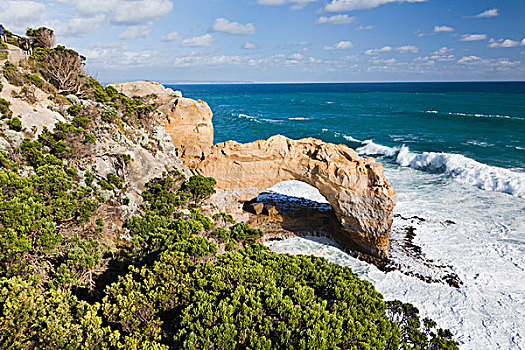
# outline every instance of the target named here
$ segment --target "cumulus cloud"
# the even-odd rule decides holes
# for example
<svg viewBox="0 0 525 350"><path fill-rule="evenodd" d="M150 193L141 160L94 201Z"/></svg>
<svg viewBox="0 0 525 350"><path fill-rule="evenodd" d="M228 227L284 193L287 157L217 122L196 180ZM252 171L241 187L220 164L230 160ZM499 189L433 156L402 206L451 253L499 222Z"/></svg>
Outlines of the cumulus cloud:
<svg viewBox="0 0 525 350"><path fill-rule="evenodd" d="M225 18L217 18L212 25L211 30L217 32L222 32L235 35L253 35L256 31L255 27L252 23L242 24L238 22L231 22Z"/></svg>
<svg viewBox="0 0 525 350"><path fill-rule="evenodd" d="M261 5L290 5L292 10L299 10L303 8L309 4L310 3L316 2L319 0L257 0L257 3Z"/></svg>
<svg viewBox="0 0 525 350"><path fill-rule="evenodd" d="M366 56L367 55L377 55L383 53L394 51L404 54L405 53L415 53L419 52L419 47L411 45L406 45L404 46L396 47L386 46L376 49L370 49L365 51Z"/></svg>
<svg viewBox="0 0 525 350"><path fill-rule="evenodd" d="M419 47L411 45L405 45L407 46L403 46L395 48L394 50L400 53L415 53L419 52Z"/></svg>
<svg viewBox="0 0 525 350"><path fill-rule="evenodd" d="M489 18L496 17L500 14L499 13L497 8L493 8L482 12L476 15L472 16L472 18Z"/></svg>
<svg viewBox="0 0 525 350"><path fill-rule="evenodd" d="M248 50L252 50L257 48L256 44L251 42L246 42L243 46L243 48Z"/></svg>
<svg viewBox="0 0 525 350"><path fill-rule="evenodd" d="M388 52L392 51L394 49L390 46L384 46L384 47L377 49L370 49L365 51L365 54L370 55L377 55L381 53Z"/></svg>
<svg viewBox="0 0 525 350"><path fill-rule="evenodd" d="M354 47L352 43L349 41L341 41L331 46L326 46L322 49L327 50L344 50L351 49Z"/></svg>
<svg viewBox="0 0 525 350"><path fill-rule="evenodd" d="M463 64L470 64L472 63L481 61L481 58L477 56L465 56L458 60L458 63Z"/></svg>
<svg viewBox="0 0 525 350"><path fill-rule="evenodd" d="M483 34L465 34L461 36L460 41L468 41L466 42L475 41L479 41L487 39L487 35Z"/></svg>
<svg viewBox="0 0 525 350"><path fill-rule="evenodd" d="M525 46L525 37L521 42L519 41L514 40L510 39L501 39L497 40L493 39L490 39L488 47L493 48L509 48L521 46Z"/></svg>
<svg viewBox="0 0 525 350"><path fill-rule="evenodd" d="M409 3L424 2L428 0L331 0L324 8L325 11L330 12L340 12L374 8L384 4L393 3L402 3L406 2Z"/></svg>
<svg viewBox="0 0 525 350"><path fill-rule="evenodd" d="M37 26L44 23L45 19L45 13L47 9L45 5L39 2L18 0L14 1L6 1L2 0L0 3L0 22L6 27L20 32L25 30L29 25L33 26Z"/></svg>
<svg viewBox="0 0 525 350"><path fill-rule="evenodd" d="M449 26L434 26L434 33L447 32L453 32L454 30L455 29Z"/></svg>
<svg viewBox="0 0 525 350"><path fill-rule="evenodd" d="M179 32L175 31L173 31L166 35L161 37L161 41L168 42L170 42L180 40L181 36Z"/></svg>
<svg viewBox="0 0 525 350"><path fill-rule="evenodd" d="M127 40L147 37L150 33L153 27L153 23L150 22L150 23L138 25L129 26L124 32L118 35L118 38L121 39Z"/></svg>
<svg viewBox="0 0 525 350"><path fill-rule="evenodd" d="M76 10L81 14L87 15L102 14L107 14L112 22L122 24L139 24L163 17L169 14L173 8L173 2L170 0L88 0L71 0ZM66 2L67 0L62 0Z"/></svg>
<svg viewBox="0 0 525 350"><path fill-rule="evenodd" d="M350 23L355 22L356 18L352 17L347 14L337 14L339 15L334 15L329 17L325 16L323 16L319 17L316 21L317 24L346 24Z"/></svg>
<svg viewBox="0 0 525 350"><path fill-rule="evenodd" d="M361 25L360 25L354 29L358 31L363 31L370 30L374 29L374 26L370 25L365 26Z"/></svg>
<svg viewBox="0 0 525 350"><path fill-rule="evenodd" d="M106 16L102 14L88 17L75 17L69 20L67 24L57 23L53 25L53 28L58 35L67 36L77 36L88 33L96 29L106 20Z"/></svg>
<svg viewBox="0 0 525 350"><path fill-rule="evenodd" d="M213 39L212 35L209 34L205 34L200 36L186 39L183 40L181 44L184 47L208 47L213 43Z"/></svg>
<svg viewBox="0 0 525 350"><path fill-rule="evenodd" d="M432 54L439 55L443 55L448 54L454 51L455 50L447 47L441 47L441 48L433 52Z"/></svg>

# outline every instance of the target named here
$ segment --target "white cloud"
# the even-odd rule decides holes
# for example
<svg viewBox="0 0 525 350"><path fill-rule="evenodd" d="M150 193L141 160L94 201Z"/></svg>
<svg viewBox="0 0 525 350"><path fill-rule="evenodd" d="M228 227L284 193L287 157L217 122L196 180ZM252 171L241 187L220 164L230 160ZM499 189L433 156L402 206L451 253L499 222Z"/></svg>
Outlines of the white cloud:
<svg viewBox="0 0 525 350"><path fill-rule="evenodd" d="M316 21L317 24L346 24L355 22L356 18L352 17L347 14L337 14L339 15L334 15L329 17L323 16L319 17Z"/></svg>
<svg viewBox="0 0 525 350"><path fill-rule="evenodd" d="M89 15L99 14L103 13L109 15L110 20L115 23L128 24L139 24L163 17L169 14L173 8L173 2L170 0L88 0L72 0L76 10L82 14Z"/></svg>
<svg viewBox="0 0 525 350"><path fill-rule="evenodd" d="M361 25L354 29L358 31L363 31L370 30L374 29L374 26L370 25L365 26Z"/></svg>
<svg viewBox="0 0 525 350"><path fill-rule="evenodd" d="M242 24L238 22L231 22L225 18L217 18L212 25L211 29L212 31L221 32L237 35L253 35L256 31L255 27L252 23Z"/></svg>
<svg viewBox="0 0 525 350"><path fill-rule="evenodd" d="M58 35L69 36L76 36L88 33L96 29L106 20L106 16L103 14L87 17L77 17L70 19L66 25L59 23L53 26L53 30L54 29Z"/></svg>
<svg viewBox="0 0 525 350"><path fill-rule="evenodd" d="M14 1L6 1L2 0L0 3L0 22L7 28L11 30L17 31L21 34L25 34L25 29L29 26L36 27L44 23L44 16L47 9L45 5L39 2L18 0Z"/></svg>
<svg viewBox="0 0 525 350"><path fill-rule="evenodd" d="M209 34L205 34L200 36L192 38L184 39L181 44L184 47L208 47L212 44L213 40L213 36Z"/></svg>
<svg viewBox="0 0 525 350"><path fill-rule="evenodd" d="M476 18L489 18L496 17L500 14L499 13L497 8L493 8L480 13L474 16L471 17Z"/></svg>
<svg viewBox="0 0 525 350"><path fill-rule="evenodd" d="M405 45L407 46L403 46L395 48L394 50L400 53L415 53L419 52L419 47L411 45Z"/></svg>
<svg viewBox="0 0 525 350"><path fill-rule="evenodd" d="M392 51L394 49L390 46L385 46L379 49L370 49L365 51L365 54L370 55L376 55L381 53L388 52Z"/></svg>
<svg viewBox="0 0 525 350"><path fill-rule="evenodd" d="M328 12L340 12L357 10L362 9L369 9L377 7L384 4L393 3L400 3L407 2L409 3L424 2L428 0L331 0L331 2L324 7L324 10Z"/></svg>
<svg viewBox="0 0 525 350"><path fill-rule="evenodd" d="M431 54L439 55L443 55L448 54L454 51L454 49L451 49L447 47L442 47Z"/></svg>
<svg viewBox="0 0 525 350"><path fill-rule="evenodd" d="M447 32L453 32L454 30L455 29L449 26L434 26L434 33Z"/></svg>
<svg viewBox="0 0 525 350"><path fill-rule="evenodd" d="M252 50L257 48L256 44L251 42L246 42L243 46L243 48L248 50Z"/></svg>
<svg viewBox="0 0 525 350"><path fill-rule="evenodd" d="M180 40L181 36L179 32L175 31L171 32L166 35L161 37L161 41L168 42Z"/></svg>
<svg viewBox="0 0 525 350"><path fill-rule="evenodd" d="M487 39L487 35L483 34L464 34L463 36L462 34L460 41L478 41Z"/></svg>
<svg viewBox="0 0 525 350"><path fill-rule="evenodd" d="M481 61L481 58L477 56L465 56L458 60L458 63L463 64L470 64L476 62Z"/></svg>
<svg viewBox="0 0 525 350"><path fill-rule="evenodd" d="M525 37L521 42L510 39L498 39L500 40L490 39L490 41L488 47L493 48L509 48L521 46L525 46Z"/></svg>
<svg viewBox="0 0 525 350"><path fill-rule="evenodd" d="M354 47L352 43L349 41L341 41L331 46L326 46L322 49L327 50L344 50L351 49Z"/></svg>
<svg viewBox="0 0 525 350"><path fill-rule="evenodd" d="M394 48L390 46L385 46L381 48L377 49L370 49L365 51L366 56L367 55L379 55L377 54L388 52L395 51L402 54L407 53L415 53L419 52L419 47L411 45L407 45L403 46L397 47Z"/></svg>
<svg viewBox="0 0 525 350"><path fill-rule="evenodd" d="M150 33L153 27L153 23L151 21L150 23L138 25L129 26L124 32L118 35L118 38L121 39L127 40L147 37Z"/></svg>
<svg viewBox="0 0 525 350"><path fill-rule="evenodd" d="M257 0L257 3L261 5L285 5L290 4L292 10L299 10L303 8L309 4L310 3L316 2L319 0Z"/></svg>

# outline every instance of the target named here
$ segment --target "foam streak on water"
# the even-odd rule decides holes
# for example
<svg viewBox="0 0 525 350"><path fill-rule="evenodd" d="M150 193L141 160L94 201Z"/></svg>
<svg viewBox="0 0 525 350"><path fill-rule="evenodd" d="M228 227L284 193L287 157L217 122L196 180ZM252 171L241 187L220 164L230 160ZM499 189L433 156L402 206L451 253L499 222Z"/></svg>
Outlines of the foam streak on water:
<svg viewBox="0 0 525 350"><path fill-rule="evenodd" d="M295 238L279 242L268 242L271 249L277 252L297 254L311 254L324 257L333 262L350 267L363 278L371 281L387 300L397 299L415 304L423 315L434 318L440 327L451 328L461 345L461 349L525 349L525 283L521 282L525 276L525 242L522 235L525 230L525 200L495 192L480 191L473 187L449 180L438 174L432 174L388 164L384 171L398 192L398 203L394 212L405 217L418 216L427 220L416 227L414 242L422 248L422 254L438 263L449 265L465 284L456 289L445 284L435 283L430 284L396 271L383 273L374 266L353 258L341 250L327 238ZM393 257L402 263L404 258L402 252L392 251ZM394 229L407 223L395 218ZM305 195L306 189L302 186L296 195ZM287 195L291 194L293 183L287 186ZM444 220L452 220L456 224L444 225Z"/></svg>

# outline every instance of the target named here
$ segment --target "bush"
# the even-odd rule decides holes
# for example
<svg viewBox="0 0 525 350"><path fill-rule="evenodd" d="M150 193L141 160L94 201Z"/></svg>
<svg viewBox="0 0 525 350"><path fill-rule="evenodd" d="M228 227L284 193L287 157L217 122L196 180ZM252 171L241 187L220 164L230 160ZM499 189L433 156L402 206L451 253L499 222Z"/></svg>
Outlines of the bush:
<svg viewBox="0 0 525 350"><path fill-rule="evenodd" d="M23 79L16 66L9 61L4 62L3 70L3 74L7 81L16 86L22 86L23 84Z"/></svg>
<svg viewBox="0 0 525 350"><path fill-rule="evenodd" d="M10 102L2 98L0 98L0 113L2 118L12 117L12 113L9 107L10 103Z"/></svg>
<svg viewBox="0 0 525 350"><path fill-rule="evenodd" d="M21 121L19 118L15 117L14 117L8 121L8 125L10 129L17 131L21 131L23 126Z"/></svg>
<svg viewBox="0 0 525 350"><path fill-rule="evenodd" d="M215 191L216 180L210 177L205 177L201 175L193 175L185 185L183 189L188 193L191 194L191 198L195 203L199 203L213 194Z"/></svg>
<svg viewBox="0 0 525 350"><path fill-rule="evenodd" d="M70 114L72 116L77 116L82 110L82 106L76 105L71 105L67 110L68 114Z"/></svg>
<svg viewBox="0 0 525 350"><path fill-rule="evenodd" d="M29 73L25 73L23 77L28 82L39 88L43 88L44 82L41 77L40 77L37 75Z"/></svg>

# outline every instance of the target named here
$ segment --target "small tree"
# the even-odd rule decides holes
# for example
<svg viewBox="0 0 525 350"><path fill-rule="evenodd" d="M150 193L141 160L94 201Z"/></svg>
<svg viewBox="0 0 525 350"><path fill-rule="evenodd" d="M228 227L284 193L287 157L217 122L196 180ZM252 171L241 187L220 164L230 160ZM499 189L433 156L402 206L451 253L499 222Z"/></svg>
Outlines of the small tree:
<svg viewBox="0 0 525 350"><path fill-rule="evenodd" d="M37 29L28 28L25 34L32 39L33 39L35 48L53 48L55 45L55 35L53 30L45 27L41 27Z"/></svg>
<svg viewBox="0 0 525 350"><path fill-rule="evenodd" d="M85 83L85 77L83 69L85 57L81 56L74 50L68 49L63 46L58 46L55 48L40 48L35 50L32 57L42 76L57 88L59 93L66 93L78 94Z"/></svg>

